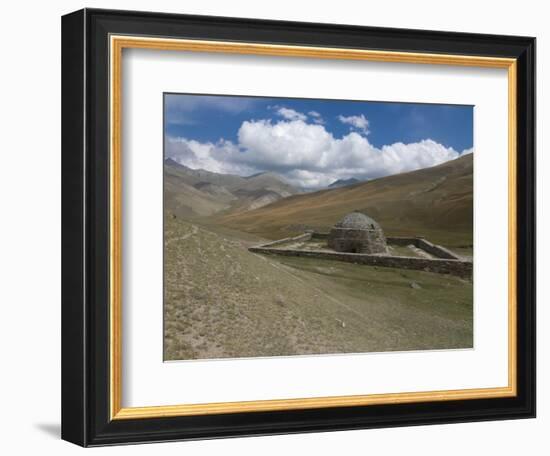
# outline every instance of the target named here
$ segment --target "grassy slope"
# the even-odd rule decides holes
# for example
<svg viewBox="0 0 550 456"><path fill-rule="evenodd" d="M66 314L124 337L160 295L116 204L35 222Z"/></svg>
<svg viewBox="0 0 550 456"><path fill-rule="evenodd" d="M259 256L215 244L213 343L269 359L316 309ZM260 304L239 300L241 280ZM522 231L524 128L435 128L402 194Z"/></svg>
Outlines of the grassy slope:
<svg viewBox="0 0 550 456"><path fill-rule="evenodd" d="M224 227L205 227L166 216L165 224L165 359L185 359L262 356L472 347L472 284L453 277L423 272L371 267L335 262L295 258L265 257L248 252L245 246L257 240L251 235L243 236ZM413 289L413 281L420 286Z"/></svg>
<svg viewBox="0 0 550 456"><path fill-rule="evenodd" d="M424 236L435 242L451 246L467 245L472 243L473 211L473 155L468 155L438 166L382 178L351 186L292 196L256 210L240 214L227 214L218 218L218 222L232 228L260 235L272 239L276 239L308 227L327 230L345 214L354 210L363 211L377 220L388 235L401 235Z"/></svg>

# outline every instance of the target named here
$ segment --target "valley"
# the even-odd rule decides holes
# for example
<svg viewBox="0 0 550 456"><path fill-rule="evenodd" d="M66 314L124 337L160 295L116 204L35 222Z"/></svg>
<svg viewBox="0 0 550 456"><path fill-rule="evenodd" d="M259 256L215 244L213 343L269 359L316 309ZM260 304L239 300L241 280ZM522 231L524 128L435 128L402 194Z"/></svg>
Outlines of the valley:
<svg viewBox="0 0 550 456"><path fill-rule="evenodd" d="M473 345L472 281L435 273L288 257L266 257L247 251L252 245L297 234L307 229L326 231L345 214L354 210L364 211L376 219L390 236L423 236L468 255L472 254L473 196L473 159L468 155L441 165L364 182L351 181L346 185L314 191L294 187L275 173L261 173L246 177L190 169L169 159L165 160L165 327L164 356L166 360L269 356L469 348Z"/></svg>

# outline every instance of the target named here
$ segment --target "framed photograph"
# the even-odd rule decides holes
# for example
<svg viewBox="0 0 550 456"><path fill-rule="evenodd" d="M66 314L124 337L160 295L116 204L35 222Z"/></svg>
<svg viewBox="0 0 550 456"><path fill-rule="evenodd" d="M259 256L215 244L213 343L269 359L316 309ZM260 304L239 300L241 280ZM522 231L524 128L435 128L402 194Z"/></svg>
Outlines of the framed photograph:
<svg viewBox="0 0 550 456"><path fill-rule="evenodd" d="M535 38L136 12L84 9L62 18L62 261L62 438L83 446L535 417Z"/></svg>

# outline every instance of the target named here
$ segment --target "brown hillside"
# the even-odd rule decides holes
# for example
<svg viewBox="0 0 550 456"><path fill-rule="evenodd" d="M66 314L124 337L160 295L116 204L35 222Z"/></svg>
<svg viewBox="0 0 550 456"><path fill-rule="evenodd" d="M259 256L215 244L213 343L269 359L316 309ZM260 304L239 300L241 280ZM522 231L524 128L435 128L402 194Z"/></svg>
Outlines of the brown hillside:
<svg viewBox="0 0 550 456"><path fill-rule="evenodd" d="M473 227L473 155L471 154L434 167L386 177L345 187L291 196L255 210L244 213L228 214L217 218L218 222L229 227L274 239L309 228L327 230L346 213L356 210L364 212L377 220L388 235L401 235L424 236L437 242L451 246L468 245L472 243Z"/></svg>

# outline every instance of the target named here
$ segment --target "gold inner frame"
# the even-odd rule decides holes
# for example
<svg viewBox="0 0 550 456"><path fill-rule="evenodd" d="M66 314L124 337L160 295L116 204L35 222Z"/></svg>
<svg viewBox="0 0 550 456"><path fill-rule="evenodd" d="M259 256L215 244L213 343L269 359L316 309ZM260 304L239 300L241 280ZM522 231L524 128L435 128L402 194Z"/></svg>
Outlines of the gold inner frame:
<svg viewBox="0 0 550 456"><path fill-rule="evenodd" d="M125 419L167 417L245 412L320 408L434 401L511 397L517 395L517 340L516 336L517 302L516 276L517 262L516 240L517 236L517 196L516 192L517 166L516 120L517 116L517 61L510 58L399 52L247 43L111 35L110 41L110 261L110 419ZM122 349L122 257L121 253L122 217L122 178L121 111L122 81L121 75L122 53L124 48L279 56L324 59L355 60L497 68L507 69L508 77L508 281L508 385L504 387L341 396L175 405L168 406L122 407Z"/></svg>

